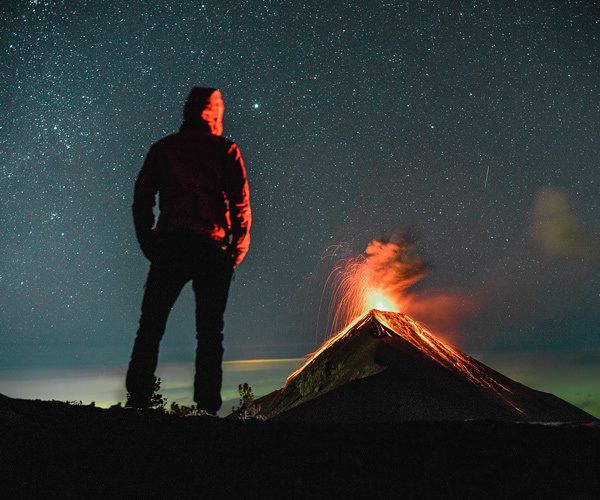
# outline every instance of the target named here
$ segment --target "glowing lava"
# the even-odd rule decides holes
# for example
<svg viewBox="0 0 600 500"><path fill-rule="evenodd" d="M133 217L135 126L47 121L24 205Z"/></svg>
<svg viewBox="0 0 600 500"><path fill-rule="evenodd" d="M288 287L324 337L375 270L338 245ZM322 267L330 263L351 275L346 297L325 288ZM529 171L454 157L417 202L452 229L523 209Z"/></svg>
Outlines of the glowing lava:
<svg viewBox="0 0 600 500"><path fill-rule="evenodd" d="M381 311L398 312L398 308L397 305L393 299L385 295L386 294L379 290L374 290L367 293L365 302L368 310L375 309Z"/></svg>
<svg viewBox="0 0 600 500"><path fill-rule="evenodd" d="M290 375L286 381L286 386L306 368L317 360L322 353L341 340L349 337L370 321L374 321L377 331L377 337L392 337L396 336L408 342L439 364L448 369L465 377L471 382L485 389L492 391L502 398L505 402L518 411L523 412L510 399L511 391L506 387L486 373L484 368L474 359L436 337L423 325L404 314L377 310L370 310L353 321L337 334L325 341L306 361L302 366Z"/></svg>

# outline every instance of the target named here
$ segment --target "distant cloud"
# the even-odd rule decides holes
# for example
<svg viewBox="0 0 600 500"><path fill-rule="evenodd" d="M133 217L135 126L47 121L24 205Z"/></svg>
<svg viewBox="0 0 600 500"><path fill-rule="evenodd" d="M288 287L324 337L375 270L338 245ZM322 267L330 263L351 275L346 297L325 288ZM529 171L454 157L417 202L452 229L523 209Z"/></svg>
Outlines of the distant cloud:
<svg viewBox="0 0 600 500"><path fill-rule="evenodd" d="M600 261L600 238L598 228L590 227L575 211L568 192L560 188L547 186L538 190L532 202L529 218L525 222L521 238L516 238L514 243L496 262L491 262L478 278L482 285L473 291L483 304L481 312L469 320L468 330L477 333L482 338L491 338L501 332L507 342L518 345L522 342L532 342L537 345L572 336L571 341L581 341L587 337L591 342L596 334L591 328L575 333L572 322L590 303L591 276L597 274ZM545 337L523 335L524 332L542 332Z"/></svg>
<svg viewBox="0 0 600 500"><path fill-rule="evenodd" d="M561 189L549 186L541 189L537 192L533 206L531 226L531 234L535 242L546 256L553 257L577 257L596 260L600 260L600 235L597 230L586 225L576 213L571 205L568 193Z"/></svg>

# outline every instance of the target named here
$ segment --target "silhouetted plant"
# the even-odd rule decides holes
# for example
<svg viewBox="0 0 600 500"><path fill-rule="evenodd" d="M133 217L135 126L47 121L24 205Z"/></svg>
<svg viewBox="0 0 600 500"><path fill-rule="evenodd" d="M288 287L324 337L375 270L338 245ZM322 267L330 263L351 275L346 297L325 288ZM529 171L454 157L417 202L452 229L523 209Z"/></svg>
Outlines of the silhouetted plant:
<svg viewBox="0 0 600 500"><path fill-rule="evenodd" d="M238 385L238 390L240 398L238 407L232 407L232 414L233 418L241 420L254 419L260 419L259 413L260 411L260 405L256 405L254 402L254 394L251 387L248 383Z"/></svg>
<svg viewBox="0 0 600 500"><path fill-rule="evenodd" d="M167 399L159 392L161 387L161 379L157 378L153 389L153 393L151 397L151 408L160 412L169 414L180 417L199 415L197 406L195 405L188 406L176 403L175 401L172 402L167 410Z"/></svg>
<svg viewBox="0 0 600 500"><path fill-rule="evenodd" d="M167 406L167 399L159 392L161 387L161 381L160 377L155 380L152 394L150 400L150 408L151 408L162 413L166 413L167 411L166 404Z"/></svg>
<svg viewBox="0 0 600 500"><path fill-rule="evenodd" d="M198 415L198 410L196 405L187 406L178 404L175 402L171 402L170 409L169 413L176 416L180 417L184 417Z"/></svg>
<svg viewBox="0 0 600 500"><path fill-rule="evenodd" d="M167 405L167 398L160 393L161 385L161 379L157 378L153 387L153 392L150 399L150 408L156 411L180 417L185 417L189 416L202 415L200 414L196 405L186 406L173 401L168 408ZM120 401L117 405L114 405L110 408L118 408L122 407ZM128 399L130 396L128 393L127 395Z"/></svg>
<svg viewBox="0 0 600 500"><path fill-rule="evenodd" d="M64 402L72 406L82 406L95 407L95 402L93 401L85 406L82 400L75 400L69 401L71 400L68 400Z"/></svg>

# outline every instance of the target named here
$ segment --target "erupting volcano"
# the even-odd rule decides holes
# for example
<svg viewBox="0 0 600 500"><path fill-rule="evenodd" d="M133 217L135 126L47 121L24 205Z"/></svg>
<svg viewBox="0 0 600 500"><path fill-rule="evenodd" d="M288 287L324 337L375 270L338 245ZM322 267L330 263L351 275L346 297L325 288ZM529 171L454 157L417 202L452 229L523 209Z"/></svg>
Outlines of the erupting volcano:
<svg viewBox="0 0 600 500"><path fill-rule="evenodd" d="M585 423L595 421L594 417L553 395L533 390L506 377L437 338L423 326L404 314L371 310L356 320L335 336L326 341L297 371L291 374L283 388L256 401L264 417L285 420L319 422L378 422L421 420L461 420L484 419L537 422L570 422Z"/></svg>
<svg viewBox="0 0 600 500"><path fill-rule="evenodd" d="M436 336L422 324L400 311L409 287L425 275L427 266L403 239L390 242L373 242L367 247L366 255L342 260L334 269L329 281L333 283L332 304L329 311L333 327L346 320L347 325L323 343L306 361L303 365L289 376L283 388L259 399L257 403L263 417L284 420L323 422L343 422L429 420L461 420L484 419L537 422L593 422L595 417L552 395L531 389L495 371Z"/></svg>

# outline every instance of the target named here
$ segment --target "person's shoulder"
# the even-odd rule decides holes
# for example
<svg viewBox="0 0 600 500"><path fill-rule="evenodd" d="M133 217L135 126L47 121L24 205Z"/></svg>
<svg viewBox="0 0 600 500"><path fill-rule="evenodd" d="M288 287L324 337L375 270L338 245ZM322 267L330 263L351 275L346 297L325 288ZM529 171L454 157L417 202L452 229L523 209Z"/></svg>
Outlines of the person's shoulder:
<svg viewBox="0 0 600 500"><path fill-rule="evenodd" d="M206 134L194 135L193 138L195 141L199 140L203 140L220 144L227 146L235 145L234 141L224 136L207 133ZM189 138L184 131L179 131L172 134L166 136L153 143L153 145L167 144L169 143L187 139Z"/></svg>
<svg viewBox="0 0 600 500"><path fill-rule="evenodd" d="M222 145L228 149L234 146L238 147L237 146L235 142L228 138L223 136L214 136Z"/></svg>
<svg viewBox="0 0 600 500"><path fill-rule="evenodd" d="M219 136L220 139L224 147L227 154L232 154L237 155L241 154L240 149L237 143L230 139L222 136Z"/></svg>
<svg viewBox="0 0 600 500"><path fill-rule="evenodd" d="M230 139L219 135L207 134L195 135L192 137L184 131L185 132L180 131L166 136L158 140L150 146L156 151L179 147L182 143L186 143L193 139L193 142L204 142L205 145L211 144L219 149L222 149L225 153L229 153L233 150L239 149L236 143Z"/></svg>
<svg viewBox="0 0 600 500"><path fill-rule="evenodd" d="M151 147L155 147L159 148L177 141L179 138L180 132L175 132L177 133L170 134L152 143Z"/></svg>

